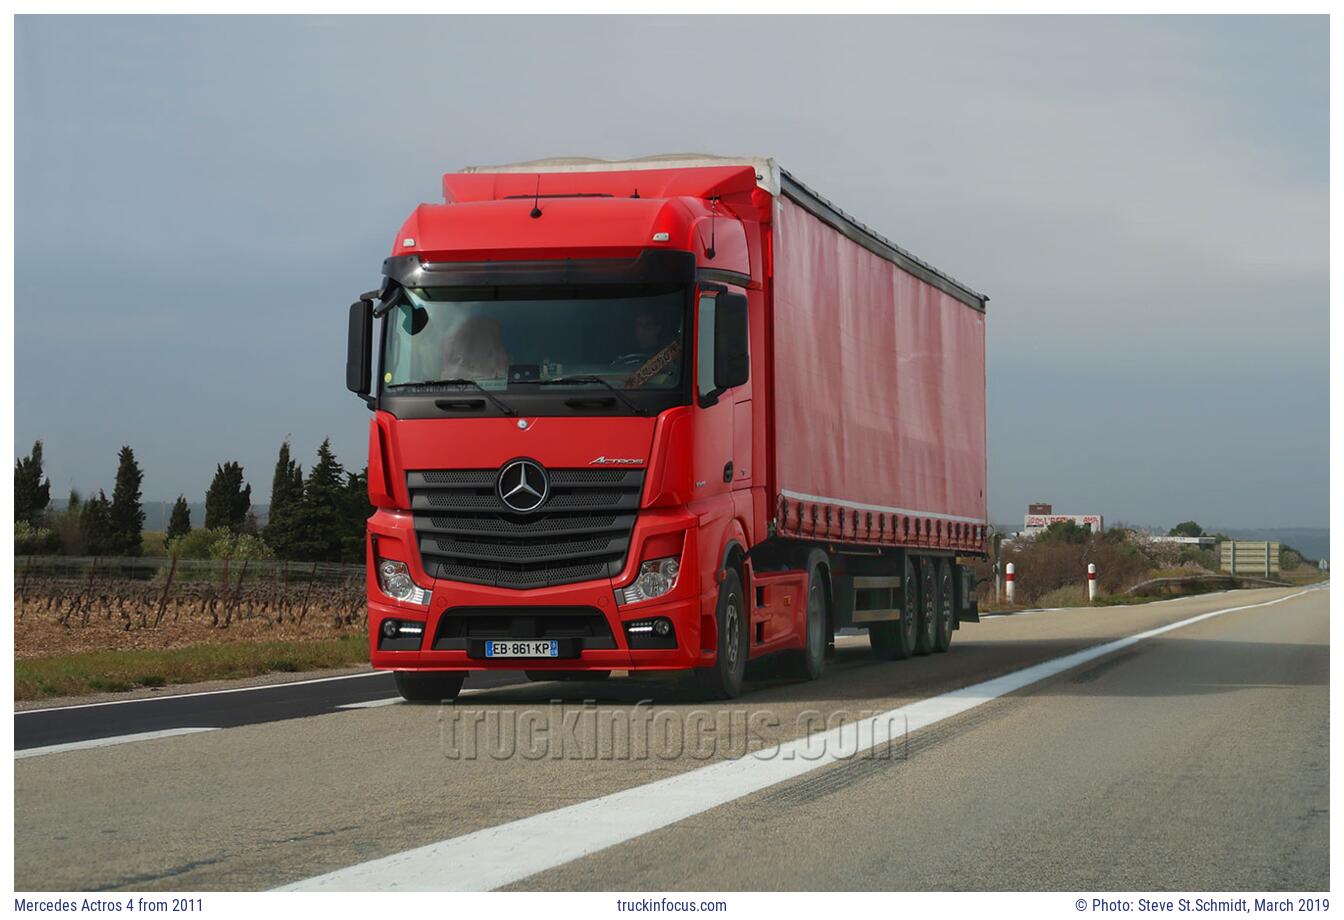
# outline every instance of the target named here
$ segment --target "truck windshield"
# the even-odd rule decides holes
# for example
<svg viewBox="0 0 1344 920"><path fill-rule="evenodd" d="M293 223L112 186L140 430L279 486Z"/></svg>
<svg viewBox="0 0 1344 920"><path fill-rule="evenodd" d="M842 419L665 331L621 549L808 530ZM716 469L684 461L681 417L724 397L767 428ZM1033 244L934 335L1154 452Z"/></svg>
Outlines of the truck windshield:
<svg viewBox="0 0 1344 920"><path fill-rule="evenodd" d="M681 387L686 290L683 285L598 285L578 287L461 288L457 287L406 289L406 298L387 315L382 372L384 387L409 387L447 380L469 380L490 389L576 377L597 377L617 388L628 390L667 390Z"/></svg>

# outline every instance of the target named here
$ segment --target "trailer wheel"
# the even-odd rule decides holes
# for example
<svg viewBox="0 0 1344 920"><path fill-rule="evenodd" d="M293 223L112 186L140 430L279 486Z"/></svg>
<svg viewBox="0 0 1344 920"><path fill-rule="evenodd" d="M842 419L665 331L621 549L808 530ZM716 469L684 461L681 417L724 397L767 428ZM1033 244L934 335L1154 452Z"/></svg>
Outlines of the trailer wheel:
<svg viewBox="0 0 1344 920"><path fill-rule="evenodd" d="M796 679L808 681L820 678L824 670L826 650L828 643L829 604L825 581L824 569L819 560L814 559L809 566L804 648L790 653L790 675Z"/></svg>
<svg viewBox="0 0 1344 920"><path fill-rule="evenodd" d="M916 649L920 609L918 568L912 557L907 554L904 561L902 580L902 607L900 620L876 623L869 627L869 641L875 655L882 660L902 660L912 656Z"/></svg>
<svg viewBox="0 0 1344 920"><path fill-rule="evenodd" d="M937 629L937 587L936 560L930 557L925 557L918 560L920 591L920 598L917 641L915 651L917 655L925 655L932 652L936 643Z"/></svg>
<svg viewBox="0 0 1344 920"><path fill-rule="evenodd" d="M463 671L418 672L404 671L394 671L394 679L398 692L403 699L410 702L435 702L457 699L467 674Z"/></svg>
<svg viewBox="0 0 1344 920"><path fill-rule="evenodd" d="M945 557L938 562L936 577L936 607L937 613L936 634L933 651L939 653L948 651L952 641L955 624L952 566Z"/></svg>
<svg viewBox="0 0 1344 920"><path fill-rule="evenodd" d="M695 670L696 682L702 694L714 699L732 699L740 695L745 672L749 637L740 575L736 569L728 568L724 580L720 585L716 613L717 635L717 650L715 662L709 667Z"/></svg>

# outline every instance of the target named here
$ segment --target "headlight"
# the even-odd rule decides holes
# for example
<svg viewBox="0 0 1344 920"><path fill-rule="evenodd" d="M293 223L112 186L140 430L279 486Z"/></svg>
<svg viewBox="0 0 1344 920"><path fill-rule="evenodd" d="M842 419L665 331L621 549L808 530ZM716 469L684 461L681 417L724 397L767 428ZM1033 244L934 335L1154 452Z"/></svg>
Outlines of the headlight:
<svg viewBox="0 0 1344 920"><path fill-rule="evenodd" d="M679 562L676 556L645 561L640 566L638 575L632 585L616 592L619 603L630 604L658 597L667 593L675 587L679 571Z"/></svg>
<svg viewBox="0 0 1344 920"><path fill-rule="evenodd" d="M403 562L388 560L378 560L378 579L380 588L384 594L401 602L425 606L430 603L431 591L417 586L412 579L407 565Z"/></svg>

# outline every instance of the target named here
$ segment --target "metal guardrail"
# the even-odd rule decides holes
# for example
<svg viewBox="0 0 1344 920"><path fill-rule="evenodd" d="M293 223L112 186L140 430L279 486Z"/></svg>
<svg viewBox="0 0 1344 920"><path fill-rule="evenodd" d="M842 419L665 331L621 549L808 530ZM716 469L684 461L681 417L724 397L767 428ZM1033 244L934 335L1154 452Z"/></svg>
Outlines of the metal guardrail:
<svg viewBox="0 0 1344 920"><path fill-rule="evenodd" d="M1197 587L1202 590L1232 589L1250 587L1292 587L1291 583L1277 580L1255 577L1225 574L1176 576L1153 579L1139 583L1127 589L1125 593L1131 595L1143 595L1155 590L1162 591L1169 588L1188 588Z"/></svg>

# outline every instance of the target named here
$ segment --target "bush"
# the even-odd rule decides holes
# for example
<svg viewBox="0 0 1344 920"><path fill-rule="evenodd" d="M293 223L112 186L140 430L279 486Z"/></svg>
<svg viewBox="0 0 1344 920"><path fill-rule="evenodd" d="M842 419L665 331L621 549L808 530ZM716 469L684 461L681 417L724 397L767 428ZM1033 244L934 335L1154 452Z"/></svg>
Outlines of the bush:
<svg viewBox="0 0 1344 920"><path fill-rule="evenodd" d="M30 555L45 555L59 553L62 543L56 533L49 529L35 526L25 520L17 520L15 524L15 556Z"/></svg>
<svg viewBox="0 0 1344 920"><path fill-rule="evenodd" d="M199 528L168 542L167 546L169 553L183 559L269 560L274 558L274 553L259 536L247 534L235 535L226 527L212 528Z"/></svg>
<svg viewBox="0 0 1344 920"><path fill-rule="evenodd" d="M1196 568L1215 574L1220 571L1220 560L1214 551L1188 545L1181 550L1180 561L1183 567Z"/></svg>
<svg viewBox="0 0 1344 920"><path fill-rule="evenodd" d="M275 559L275 554L259 535L244 533L217 541L210 547L211 559L230 559L235 561L250 560L258 561Z"/></svg>
<svg viewBox="0 0 1344 920"><path fill-rule="evenodd" d="M215 542L231 538L233 534L226 528L198 528L182 536L167 542L168 553L183 559L205 559L216 558L211 555L211 548Z"/></svg>
<svg viewBox="0 0 1344 920"><path fill-rule="evenodd" d="M1016 603L1025 607L1045 603L1045 598L1055 592L1061 592L1057 597L1068 597L1079 591L1085 595L1088 563L1096 563L1099 589L1101 594L1116 594L1144 580L1157 564L1141 544L1112 542L1107 535L1089 536L1084 543L1036 539L1005 544L1002 553L1002 563L1013 562L1016 568ZM1047 606L1062 606L1062 603L1052 603Z"/></svg>

